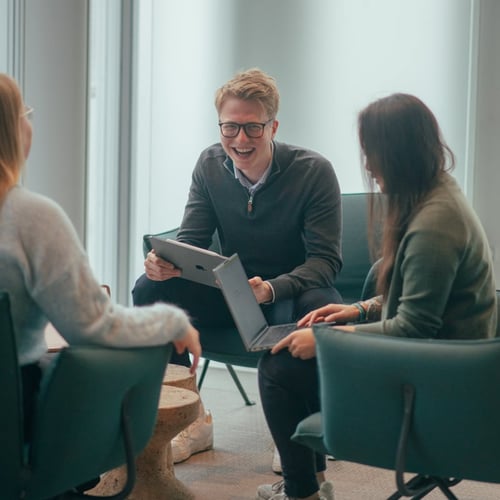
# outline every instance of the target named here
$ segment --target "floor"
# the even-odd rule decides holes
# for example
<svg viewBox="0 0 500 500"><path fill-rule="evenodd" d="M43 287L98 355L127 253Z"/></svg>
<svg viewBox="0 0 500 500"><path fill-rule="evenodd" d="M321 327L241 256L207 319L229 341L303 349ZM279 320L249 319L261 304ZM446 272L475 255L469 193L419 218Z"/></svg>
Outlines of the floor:
<svg viewBox="0 0 500 500"><path fill-rule="evenodd" d="M246 406L224 365L218 367L210 367L201 390L201 396L206 408L212 412L214 427L214 449L192 456L186 461L175 466L176 476L187 485L199 500L247 500L255 498L256 487L260 484L274 482L280 478L271 471L273 444L263 416L258 393L255 370L250 369L238 370L242 382L250 396L257 403L253 406ZM335 496L336 500L384 500L395 491L392 471L384 470L341 461L328 461L327 478L334 482ZM465 481L456 486L453 490L460 500L500 500L500 485L495 485ZM425 498L431 500L445 499L442 493L435 491Z"/></svg>

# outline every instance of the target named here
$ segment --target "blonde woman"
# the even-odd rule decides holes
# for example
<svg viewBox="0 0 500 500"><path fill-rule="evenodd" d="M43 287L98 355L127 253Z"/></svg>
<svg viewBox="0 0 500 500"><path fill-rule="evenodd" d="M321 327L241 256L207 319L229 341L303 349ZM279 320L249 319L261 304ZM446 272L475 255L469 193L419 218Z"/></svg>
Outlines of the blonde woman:
<svg viewBox="0 0 500 500"><path fill-rule="evenodd" d="M13 323L22 373L26 425L26 437L30 436L30 417L41 374L40 361L47 351L44 334L45 326L50 321L69 344L94 344L118 347L161 345L172 341L178 353L190 350L194 359L192 371L196 369L201 350L198 332L191 324L183 311L171 305L163 304L140 308L126 308L113 303L96 280L90 268L87 256L68 217L56 203L19 185L20 174L30 151L32 136L32 125L30 121L33 109L25 105L16 82L6 74L0 74L0 264L1 288L9 293Z"/></svg>

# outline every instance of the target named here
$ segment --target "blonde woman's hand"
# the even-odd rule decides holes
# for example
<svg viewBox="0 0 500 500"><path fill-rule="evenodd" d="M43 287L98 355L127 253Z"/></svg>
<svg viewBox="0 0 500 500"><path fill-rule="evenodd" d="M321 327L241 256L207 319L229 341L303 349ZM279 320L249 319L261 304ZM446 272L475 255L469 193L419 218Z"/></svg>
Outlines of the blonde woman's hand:
<svg viewBox="0 0 500 500"><path fill-rule="evenodd" d="M192 362L190 369L191 374L195 373L199 363L199 359L201 355L201 345L199 339L199 331L190 324L184 337L178 340L173 342L177 352L180 356L187 349L191 353L193 357Z"/></svg>
<svg viewBox="0 0 500 500"><path fill-rule="evenodd" d="M157 281L164 281L174 277L181 277L181 270L177 268L171 263L163 259L157 255L153 249L147 255L144 263L145 273L150 280Z"/></svg>
<svg viewBox="0 0 500 500"><path fill-rule="evenodd" d="M359 310L355 306L342 304L328 304L328 305L321 307L310 312L297 322L298 327L309 327L316 323L327 322L331 322L344 323L358 321L360 314Z"/></svg>

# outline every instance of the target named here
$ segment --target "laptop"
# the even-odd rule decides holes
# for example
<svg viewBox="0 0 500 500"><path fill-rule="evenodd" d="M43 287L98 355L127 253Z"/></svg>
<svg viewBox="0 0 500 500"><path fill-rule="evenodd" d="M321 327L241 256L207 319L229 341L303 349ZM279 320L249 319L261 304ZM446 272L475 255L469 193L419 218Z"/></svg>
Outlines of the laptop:
<svg viewBox="0 0 500 500"><path fill-rule="evenodd" d="M258 351L271 349L277 342L293 331L298 329L296 323L269 326L253 292L242 264L236 253L215 267L213 271L235 323L244 345L247 351Z"/></svg>
<svg viewBox="0 0 500 500"><path fill-rule="evenodd" d="M213 268L224 262L227 258L215 252L171 239L162 239L151 235L150 240L151 246L160 257L173 264L182 271L181 278L214 287L218 287L215 280L215 276L213 272Z"/></svg>

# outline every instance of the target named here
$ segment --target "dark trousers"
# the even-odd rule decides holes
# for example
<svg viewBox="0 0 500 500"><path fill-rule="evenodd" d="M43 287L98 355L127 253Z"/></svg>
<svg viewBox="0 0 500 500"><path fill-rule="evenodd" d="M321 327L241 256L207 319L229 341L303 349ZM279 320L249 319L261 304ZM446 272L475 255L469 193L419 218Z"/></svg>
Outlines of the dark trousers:
<svg viewBox="0 0 500 500"><path fill-rule="evenodd" d="M290 438L299 422L306 417L320 410L318 377L316 359L304 361L291 356L287 349L275 355L264 354L260 361L258 369L260 395L266 419L272 435L280 454L284 477L288 496L306 497L318 490L316 473L326 469L325 456L316 454L308 448L291 442ZM132 292L134 305L145 305L160 301L176 304L188 312L195 327L228 327L235 326L221 293L218 289L201 285L177 278L161 282L151 281L144 275L138 279ZM329 303L342 303L342 298L335 288L310 289L297 297L261 306L269 324L287 323L296 321L312 310ZM188 365L190 360L187 354L180 356L175 354L171 362ZM200 339L203 347L203 333Z"/></svg>
<svg viewBox="0 0 500 500"><path fill-rule="evenodd" d="M160 301L176 305L187 312L193 325L200 330L204 328L226 328L235 326L222 294L219 289L203 285L179 278L174 278L164 281L153 281L148 279L145 274L138 278L132 291L133 303L137 306L148 305ZM341 302L341 297L334 288L308 290L300 296L293 299L282 300L272 304L261 306L268 323L272 325L277 324L294 322L311 310L331 302ZM170 362L183 365L190 366L190 360L187 352L180 356L174 351ZM203 346L203 332L201 332L201 341Z"/></svg>
<svg viewBox="0 0 500 500"><path fill-rule="evenodd" d="M305 360L292 357L286 348L274 355L267 353L260 359L258 370L259 391L264 412L269 429L280 454L286 493L289 497L300 498L310 496L319 489L315 473L326 470L325 457L314 452L309 448L291 441L291 437L295 431L297 424L309 415L320 411L319 388L316 358Z"/></svg>

